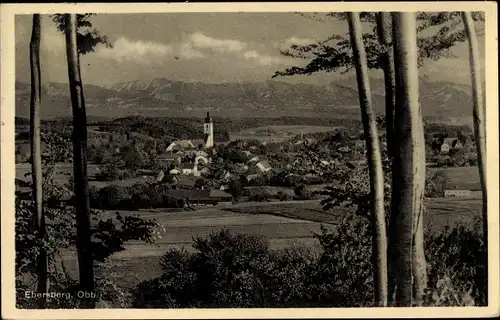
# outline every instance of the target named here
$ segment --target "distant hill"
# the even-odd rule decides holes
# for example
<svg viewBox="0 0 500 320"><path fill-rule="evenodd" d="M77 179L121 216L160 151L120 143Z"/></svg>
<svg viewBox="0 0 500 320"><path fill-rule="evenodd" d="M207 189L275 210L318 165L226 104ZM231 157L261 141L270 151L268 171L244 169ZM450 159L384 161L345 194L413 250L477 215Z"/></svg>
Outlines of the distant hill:
<svg viewBox="0 0 500 320"><path fill-rule="evenodd" d="M355 80L348 80L341 83L335 82L322 86L299 83L295 84L271 80L263 82L210 84L206 83L173 81L163 78L158 78L147 81L134 81L115 84L106 88L88 84L84 86L85 99L89 120L93 117L98 121L104 118L114 118L139 115L168 117L202 117L208 109L213 116L234 117L277 117L281 116L347 118L359 118L358 96ZM470 87L444 82L437 82L421 79L421 101L424 116L439 121L470 122L471 106ZM42 89L42 119L71 117L71 111L68 85L59 83L45 83ZM29 116L29 100L30 88L29 84L16 82L16 116L25 118ZM382 79L372 79L371 84L374 107L379 114L384 111L384 85Z"/></svg>

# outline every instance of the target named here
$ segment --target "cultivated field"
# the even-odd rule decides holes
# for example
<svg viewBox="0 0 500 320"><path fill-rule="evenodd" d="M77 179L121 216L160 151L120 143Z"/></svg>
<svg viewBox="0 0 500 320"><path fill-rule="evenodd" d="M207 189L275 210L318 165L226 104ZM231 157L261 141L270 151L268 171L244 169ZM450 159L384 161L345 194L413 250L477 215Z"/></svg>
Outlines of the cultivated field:
<svg viewBox="0 0 500 320"><path fill-rule="evenodd" d="M332 230L348 209L337 208L334 213L324 213L317 199L308 201L298 201L230 204L213 207L203 207L195 211L170 212L152 211L137 211L142 217L154 219L164 226L165 230L154 245L137 242L126 243L126 250L115 254L104 266L107 275L119 279L122 286L130 288L143 280L154 277L160 274L158 262L161 255L170 248L183 248L190 250L193 237L202 236L226 228L232 231L267 237L271 248L278 249L297 245L306 246L314 250L319 250L318 244L313 237L313 233L319 233L321 223ZM461 222L469 223L480 214L481 199L437 198L427 201L425 220L426 227L432 232L440 231L446 226L453 226ZM459 182L477 179L477 168L452 168L442 169ZM58 164L56 180L65 183L69 176L61 173L72 171L72 164ZM76 276L75 253L69 253L64 256L69 270ZM24 180L24 173L29 172L29 165L20 164L16 165L16 177ZM97 166L89 165L89 179L95 174ZM129 185L143 178L125 180L121 183ZM122 216L133 212L122 211ZM274 187L265 187L276 191Z"/></svg>
<svg viewBox="0 0 500 320"><path fill-rule="evenodd" d="M158 276L161 272L159 261L160 256L171 248L184 248L188 250L193 250L190 245L194 237L207 235L225 228L233 232L246 233L267 238L272 249L279 249L296 246L306 247L313 251L319 251L319 245L313 237L313 233L319 233L321 224L332 230L348 210L340 208L336 209L334 213L328 214L323 212L317 200L301 201L262 203L246 203L202 209L192 212L167 213L139 211L140 216L155 219L164 226L165 230L155 245L138 242L132 242L125 245L126 250L115 254L103 267L107 276L116 277L124 288L131 288L141 281ZM447 226L454 226L460 222L471 223L475 217L480 215L480 200L454 199L433 199L427 203L425 219L426 228L431 232L443 230ZM73 252L65 256L68 266L76 276L75 261L76 257ZM131 212L119 212L124 215Z"/></svg>
<svg viewBox="0 0 500 320"><path fill-rule="evenodd" d="M237 139L246 140L253 139L261 141L275 142L279 142L287 140L293 137L302 133L306 134L322 132L327 132L332 131L336 129L336 127L324 126L317 126L295 125L271 125L269 126L257 127L243 130L239 132L231 133L231 139L234 140L239 140Z"/></svg>
<svg viewBox="0 0 500 320"><path fill-rule="evenodd" d="M445 177L449 180L451 184L455 186L459 189L480 189L479 172L477 166L472 166L470 167L460 167L438 168L427 168L429 173L434 174L440 172L444 173Z"/></svg>

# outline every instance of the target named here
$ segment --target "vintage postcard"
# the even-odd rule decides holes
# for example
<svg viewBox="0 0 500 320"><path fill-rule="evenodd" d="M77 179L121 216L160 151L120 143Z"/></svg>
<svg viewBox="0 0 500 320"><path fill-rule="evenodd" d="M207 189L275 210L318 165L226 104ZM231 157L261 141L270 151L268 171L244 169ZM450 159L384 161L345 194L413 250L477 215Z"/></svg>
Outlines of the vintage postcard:
<svg viewBox="0 0 500 320"><path fill-rule="evenodd" d="M441 2L267 3L225 3L1 4L1 151L2 317L6 319L158 319L205 318L490 317L499 315L498 59L497 6L496 2Z"/></svg>

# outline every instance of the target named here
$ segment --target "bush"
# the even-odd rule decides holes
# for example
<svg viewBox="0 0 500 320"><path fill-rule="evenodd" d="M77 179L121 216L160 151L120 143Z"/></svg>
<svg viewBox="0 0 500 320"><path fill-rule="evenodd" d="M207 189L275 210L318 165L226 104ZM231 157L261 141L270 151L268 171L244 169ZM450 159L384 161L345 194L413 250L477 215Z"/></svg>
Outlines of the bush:
<svg viewBox="0 0 500 320"><path fill-rule="evenodd" d="M130 187L118 185L110 185L100 189L93 187L89 188L89 195L91 207L98 209L113 210L132 210L158 208L183 208L185 205L185 200L180 198L174 197L168 195L169 186L160 184L156 185L151 185L144 183L137 183Z"/></svg>
<svg viewBox="0 0 500 320"><path fill-rule="evenodd" d="M277 251L270 250L266 241L254 236L238 234L234 235L226 230L211 234L205 238L196 238L192 247L197 251L192 253L182 250L172 249L165 254L161 261L163 273L160 277L142 282L133 293L134 307L176 308L249 307L364 307L373 306L374 293L371 258L371 232L368 220L348 215L339 224L336 231L332 232L323 227L320 234L315 236L320 245L320 251L316 254L295 248ZM426 305L440 306L484 305L485 281L482 277L481 269L484 264L481 258L484 252L479 234L472 228L459 226L451 230L446 230L440 234L426 236L426 253L428 261L429 290L426 298Z"/></svg>
<svg viewBox="0 0 500 320"><path fill-rule="evenodd" d="M205 238L196 238L193 245L198 252L191 254L181 250L173 249L166 253L162 260L162 265L164 273L161 277L141 283L134 293L135 298L134 307L140 307L155 306L156 308L183 307L248 307L258 305L263 305L267 299L264 289L270 277L271 264L270 253L267 243L262 238L241 234L232 235L228 230L223 230L217 233L213 233Z"/></svg>
<svg viewBox="0 0 500 320"><path fill-rule="evenodd" d="M121 169L117 164L112 163L105 165L100 171L95 174L95 179L98 181L108 181L123 180L128 179L134 177L134 175L132 171L125 169Z"/></svg>
<svg viewBox="0 0 500 320"><path fill-rule="evenodd" d="M312 196L312 195L309 189L304 185L299 185L294 188L294 199L297 200L310 200Z"/></svg>
<svg viewBox="0 0 500 320"><path fill-rule="evenodd" d="M449 292L458 291L458 295L469 292L476 299L476 304L485 305L486 299L486 293L487 279L484 279L483 272L485 265L486 250L482 242L482 234L477 230L482 230L478 218L472 225L460 225L452 229L446 227L443 232L435 235L429 235L426 239L426 255L429 280L429 288L452 290ZM453 289L449 284L453 283Z"/></svg>
<svg viewBox="0 0 500 320"><path fill-rule="evenodd" d="M122 201L126 199L130 199L130 192L128 188L124 186L110 185L99 190L99 196L101 207L101 209L105 209L110 210L120 209Z"/></svg>
<svg viewBox="0 0 500 320"><path fill-rule="evenodd" d="M249 202L265 202L269 201L267 194L263 193L259 193L251 195L248 199Z"/></svg>
<svg viewBox="0 0 500 320"><path fill-rule="evenodd" d="M289 194L286 193L282 191L279 191L277 194L277 198L281 201L289 201L293 200L293 197Z"/></svg>

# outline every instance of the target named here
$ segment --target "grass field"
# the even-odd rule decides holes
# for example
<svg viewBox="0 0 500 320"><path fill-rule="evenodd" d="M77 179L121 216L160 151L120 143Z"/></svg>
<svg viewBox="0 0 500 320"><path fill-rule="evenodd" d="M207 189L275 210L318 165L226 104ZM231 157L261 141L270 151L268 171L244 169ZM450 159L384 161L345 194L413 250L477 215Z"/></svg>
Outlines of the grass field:
<svg viewBox="0 0 500 320"><path fill-rule="evenodd" d="M432 174L439 172L443 172L453 186L455 186L459 189L479 189L480 185L478 167L476 166L472 166L470 167L466 167L434 168L427 168L428 172Z"/></svg>
<svg viewBox="0 0 500 320"><path fill-rule="evenodd" d="M153 246L139 242L131 242L125 245L126 250L115 254L104 266L106 276L117 279L117 283L124 288L131 288L141 281L159 275L161 271L158 262L161 255L170 248L185 248L190 251L193 237L202 236L226 228L232 231L266 237L269 241L270 247L276 249L299 245L320 249L312 234L319 232L321 223L333 230L336 224L347 209L337 208L333 214L323 212L318 200L281 202L229 204L203 208L196 211L180 212L138 211L142 217L155 219L165 227L165 231ZM425 218L426 227L432 232L440 231L446 226L453 226L461 222L469 223L480 214L481 203L480 199L441 198L428 200ZM477 178L477 168L457 168L437 169L446 171L451 178L463 183ZM68 253L64 257L68 270L76 277L76 257L74 253ZM16 165L16 177L23 178L24 173L29 172L29 165ZM57 166L57 172L71 172L72 168L71 164ZM97 165L89 165L89 177L95 174ZM67 183L68 176L58 174L56 180ZM131 179L122 183L131 184L135 180ZM125 215L133 212L120 212Z"/></svg>
<svg viewBox="0 0 500 320"><path fill-rule="evenodd" d="M115 184L119 185L130 186L136 183L147 181L142 176L134 178L122 180L110 181L95 181L95 174L97 173L100 166L95 164L88 164L87 168L88 172L89 183L91 186L95 186L101 188L111 184ZM67 183L69 178L72 174L73 170L72 164L66 163L57 163L55 170L55 176L54 178L57 183L63 184ZM31 171L31 165L28 163L21 164L16 164L16 178L22 180L31 179L24 176ZM189 176L178 176L179 184L184 185L194 185L195 180L199 177Z"/></svg>
<svg viewBox="0 0 500 320"><path fill-rule="evenodd" d="M269 126L265 126L252 128L243 130L239 132L231 133L231 139L234 140L243 139L241 140L249 139L253 139L261 141L269 141L278 142L287 140L293 137L293 136L301 134L301 133L306 134L322 132L327 132L332 131L336 129L336 127L324 126L317 126L295 125L271 125Z"/></svg>
<svg viewBox="0 0 500 320"><path fill-rule="evenodd" d="M212 207L192 212L168 213L140 211L142 217L155 219L165 227L165 231L154 245L137 242L130 242L125 246L126 250L115 254L104 266L105 274L111 277L115 277L123 288L131 288L141 281L160 275L159 257L170 248L184 248L189 251L193 250L191 244L194 237L207 235L225 228L233 232L246 233L267 238L272 249L277 249L295 246L306 246L315 251L320 251L317 241L313 238L313 234L320 232L321 223L332 231L347 209L338 208L334 214L323 213L318 200L300 201L261 203L244 203L219 207ZM446 226L454 226L460 222L471 223L475 217L480 215L480 200L432 199L427 203L425 220L426 228L432 232L440 231ZM76 277L75 254L70 253L64 257L69 268ZM131 212L120 212L125 215Z"/></svg>

